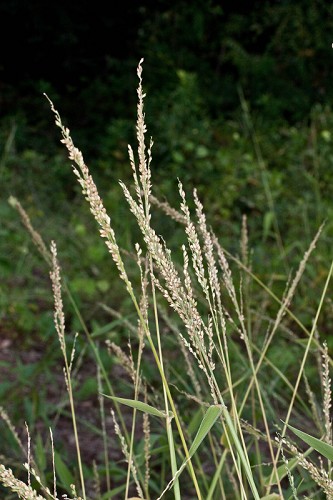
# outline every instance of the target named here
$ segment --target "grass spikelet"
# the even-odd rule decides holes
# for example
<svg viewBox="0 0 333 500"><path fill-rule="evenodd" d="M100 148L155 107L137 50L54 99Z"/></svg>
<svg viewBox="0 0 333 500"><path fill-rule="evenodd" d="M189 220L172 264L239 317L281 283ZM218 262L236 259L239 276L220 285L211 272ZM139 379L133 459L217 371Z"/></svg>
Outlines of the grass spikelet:
<svg viewBox="0 0 333 500"><path fill-rule="evenodd" d="M57 484L56 479L55 460L55 456L54 445L53 434L51 428L49 429L50 433L51 447L52 463L53 481L53 494L56 499L57 496Z"/></svg>
<svg viewBox="0 0 333 500"><path fill-rule="evenodd" d="M1 483L11 491L17 494L18 498L25 500L46 500L44 496L39 495L30 485L27 485L23 482L17 479L10 468L7 469L5 466L0 464L0 479Z"/></svg>
<svg viewBox="0 0 333 500"><path fill-rule="evenodd" d="M31 477L30 473L31 461L31 439L29 429L27 424L25 421L25 425L27 434L28 444L27 451L28 469L28 486L31 487Z"/></svg>
<svg viewBox="0 0 333 500"><path fill-rule="evenodd" d="M305 470L309 473L311 477L314 481L325 493L329 499L333 497L333 481L329 477L326 471L322 469L320 469L315 465L304 457L304 455L291 443L285 438L278 438L278 441L281 447L283 446L287 447L294 457L298 458L298 464Z"/></svg>
<svg viewBox="0 0 333 500"><path fill-rule="evenodd" d="M74 353L74 346L73 348L70 362L69 363L66 350L65 333L65 318L63 310L63 304L61 292L61 284L60 267L57 258L57 248L55 242L51 242L52 266L52 270L50 274L54 299L54 322L64 360L64 366L63 370L70 403L75 440L80 478L83 497L86 500L84 479L83 472L79 440L77 428L71 377L71 369Z"/></svg>
<svg viewBox="0 0 333 500"><path fill-rule="evenodd" d="M124 368L131 378L133 382L135 381L136 377L136 372L133 361L132 357L127 355L120 346L119 346L113 342L107 341L107 345L109 350L114 353L117 358L120 362L121 366Z"/></svg>
<svg viewBox="0 0 333 500"><path fill-rule="evenodd" d="M281 455L286 468L289 482L292 491L292 495L294 499L294 500L298 500L296 488L295 487L294 478L291 472L289 467L289 463L283 452L283 448L281 451Z"/></svg>
<svg viewBox="0 0 333 500"><path fill-rule="evenodd" d="M24 209L21 204L15 197L11 196L9 199L9 204L17 210L21 218L23 224L26 228L31 237L32 240L38 250L45 260L50 266L51 263L51 255L46 246L40 234L36 231L32 225L30 218L27 213Z"/></svg>
<svg viewBox="0 0 333 500"><path fill-rule="evenodd" d="M0 417L6 424L19 447L26 457L27 453L26 450L14 426L10 418L7 413L1 405L0 408Z"/></svg>
<svg viewBox="0 0 333 500"><path fill-rule="evenodd" d="M54 241L51 243L52 265L53 269L50 275L52 286L54 301L54 322L56 329L61 350L66 364L67 362L67 357L65 341L65 318L63 310L63 304L61 292L61 285L60 268L57 259L57 249Z"/></svg>
<svg viewBox="0 0 333 500"><path fill-rule="evenodd" d="M104 393L103 388L101 373L100 367L97 365L97 376L98 396L100 415L102 432L103 440L103 447L104 461L106 477L106 485L108 492L111 487L110 472L108 449L108 436L106 428L105 410L104 401L104 397L101 395Z"/></svg>
<svg viewBox="0 0 333 500"><path fill-rule="evenodd" d="M330 412L332 404L331 397L331 379L329 373L329 360L327 342L324 342L323 349L322 359L323 359L322 367L323 395L323 410L325 430L325 434L324 439L327 444L332 444L332 429L331 416Z"/></svg>
<svg viewBox="0 0 333 500"><path fill-rule="evenodd" d="M61 142L66 146L69 154L69 159L79 168L73 167L73 171L82 189L82 192L90 206L90 210L94 217L100 228L100 236L104 239L106 244L119 271L119 275L125 282L127 287L131 289L131 284L128 278L120 253L113 228L111 226L111 220L107 213L102 200L100 197L95 183L84 160L82 153L74 144L70 134L70 130L63 125L59 113L55 108L51 100L46 96L49 101L52 110L55 116L55 123L60 128L62 136Z"/></svg>
<svg viewBox="0 0 333 500"><path fill-rule="evenodd" d="M304 375L305 387L311 409L312 417L320 433L324 432L323 431L323 425L318 413L317 403L313 391L312 391L307 378L305 374Z"/></svg>
<svg viewBox="0 0 333 500"><path fill-rule="evenodd" d="M316 234L311 242L302 259L300 263L294 278L287 292L280 309L277 316L276 320L277 324L279 324L286 311L289 307L297 287L306 267L306 265L310 256L316 247L316 245L323 229L324 225L323 223L319 228Z"/></svg>
<svg viewBox="0 0 333 500"><path fill-rule="evenodd" d="M148 413L143 413L143 423L144 445L145 467L145 491L148 492L149 490L150 468L151 448L150 440L151 436L150 422ZM147 388L145 385L144 392L144 400L147 404Z"/></svg>
<svg viewBox="0 0 333 500"><path fill-rule="evenodd" d="M121 449L127 463L129 464L134 481L136 486L137 492L139 497L143 499L144 498L141 486L139 482L136 468L128 449L124 436L122 434L114 413L113 409L111 409L112 420L113 420L115 432L119 439L121 444Z"/></svg>
<svg viewBox="0 0 333 500"><path fill-rule="evenodd" d="M247 216L243 214L242 220L241 241L241 255L243 264L247 267L249 264L249 242L248 233L247 220Z"/></svg>

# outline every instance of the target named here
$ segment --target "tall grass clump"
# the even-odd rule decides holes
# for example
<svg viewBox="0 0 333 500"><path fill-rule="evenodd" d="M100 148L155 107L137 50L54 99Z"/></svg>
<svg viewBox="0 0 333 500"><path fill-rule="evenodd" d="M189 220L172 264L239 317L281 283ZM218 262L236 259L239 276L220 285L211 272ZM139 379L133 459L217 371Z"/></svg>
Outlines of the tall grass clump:
<svg viewBox="0 0 333 500"><path fill-rule="evenodd" d="M321 344L318 322L327 294L332 268L328 272L311 326L305 325L292 310L292 301L323 229L319 228L296 270L290 276L281 298L255 274L252 267L247 221L243 218L239 256L232 255L224 249L218 237L208 224L203 206L195 189L191 196L179 179L178 186L180 204L178 210L152 195L152 139L147 142L142 81L142 60L137 70L139 80L136 130L137 155L129 145L128 151L133 177L133 187L119 181L126 201L140 231L140 239L129 253L120 248L112 220L105 207L92 175L53 103L49 102L76 177L119 275L119 285L125 287L136 319L131 321L104 304L104 309L120 321L131 335L127 346L105 339L108 351L122 366L131 384L131 395L119 395L119 384L106 369L100 344L96 343L70 291L70 283L62 282L56 244L52 242L49 250L18 201L13 197L10 202L18 211L37 248L49 266L54 298L54 320L62 355L77 457L75 477L78 495L73 484L67 484L59 460L54 461L53 440L50 449L53 467L51 479L41 476L32 454L27 452L28 483L17 478L9 467L0 466L0 479L5 487L22 498L57 498L57 476L73 499L141 498L210 499L262 499L310 497L323 493L332 498L331 462L333 455L330 413L331 401L330 358L326 344ZM63 291L68 296L97 366L103 450L96 450L96 456L103 461L88 469L81 451L74 392L75 340L69 354L62 296ZM184 229L181 248L171 250L163 237L153 228L153 211L161 211ZM113 460L110 456L110 434L118 440L124 463L122 476L112 476ZM318 361L320 386L306 375L309 359ZM316 423L317 429L307 434L290 425L291 420L297 426ZM323 403L319 404L313 393L322 387ZM15 435L15 431L7 415L1 415ZM133 274L133 266L129 259L135 262L137 273ZM52 480L53 488L44 482ZM108 424L111 415L112 429Z"/></svg>

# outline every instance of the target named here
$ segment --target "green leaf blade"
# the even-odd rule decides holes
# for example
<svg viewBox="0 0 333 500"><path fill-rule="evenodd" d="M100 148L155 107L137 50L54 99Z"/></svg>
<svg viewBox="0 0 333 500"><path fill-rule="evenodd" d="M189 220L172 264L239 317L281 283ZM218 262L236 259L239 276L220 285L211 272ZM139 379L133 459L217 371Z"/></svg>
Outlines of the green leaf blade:
<svg viewBox="0 0 333 500"><path fill-rule="evenodd" d="M191 458L195 453L204 439L211 429L222 412L222 405L213 405L215 406L210 406L204 416L191 447L189 452Z"/></svg>
<svg viewBox="0 0 333 500"><path fill-rule="evenodd" d="M150 415L165 419L167 417L166 413L151 406L145 403L140 401L123 398L101 394L105 397L112 400L130 407L137 410L150 414Z"/></svg>
<svg viewBox="0 0 333 500"><path fill-rule="evenodd" d="M211 429L222 412L222 405L215 405L209 407L202 420L194 440L190 448L189 453L190 460L196 452L199 447L206 436ZM183 462L181 466L178 470L169 484L167 488L168 489L172 486L179 477L183 471L188 461L188 459Z"/></svg>
<svg viewBox="0 0 333 500"><path fill-rule="evenodd" d="M75 481L73 476L67 466L62 459L59 453L55 451L54 456L56 473L60 480L62 485L66 490L68 493L72 493L70 486L71 484L75 484Z"/></svg>
<svg viewBox="0 0 333 500"><path fill-rule="evenodd" d="M333 462L333 446L330 445L306 433L295 428L288 424L288 428L297 436L303 441L314 449L329 460Z"/></svg>

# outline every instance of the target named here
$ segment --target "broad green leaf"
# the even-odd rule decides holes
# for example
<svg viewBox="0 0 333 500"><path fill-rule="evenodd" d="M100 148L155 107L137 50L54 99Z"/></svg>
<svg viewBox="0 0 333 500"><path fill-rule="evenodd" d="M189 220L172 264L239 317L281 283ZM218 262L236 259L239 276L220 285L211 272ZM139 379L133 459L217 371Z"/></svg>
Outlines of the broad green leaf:
<svg viewBox="0 0 333 500"><path fill-rule="evenodd" d="M75 483L75 481L72 474L65 463L63 461L59 453L55 452L54 456L56 473L59 478L61 482L63 487L67 490L68 493L71 493L70 485Z"/></svg>
<svg viewBox="0 0 333 500"><path fill-rule="evenodd" d="M119 403L136 409L145 413L147 413L154 416L162 418L166 418L166 413L159 410L143 402L129 399L112 396L107 396L109 395L101 394L105 397L115 401ZM171 417L173 416L172 412L169 412Z"/></svg>
<svg viewBox="0 0 333 500"><path fill-rule="evenodd" d="M280 499L280 495L279 495L275 493L271 494L265 496L260 499L261 500L278 500Z"/></svg>
<svg viewBox="0 0 333 500"><path fill-rule="evenodd" d="M191 436L197 430L200 424L202 417L203 413L203 409L201 408L199 408L194 414L191 419L187 427L187 431Z"/></svg>
<svg viewBox="0 0 333 500"><path fill-rule="evenodd" d="M189 452L190 459L195 453L204 439L215 423L217 419L222 413L222 405L215 405L209 407L202 420L199 428L196 435ZM178 478L184 469L186 465L188 460L185 460L173 478L173 484ZM171 487L171 484L168 486Z"/></svg>
<svg viewBox="0 0 333 500"><path fill-rule="evenodd" d="M286 477L288 473L288 471L285 464L283 463L282 465L277 468L278 478L280 482L284 477ZM275 473L270 482L271 476L271 474L270 474L264 478L264 485L267 486L270 484L272 485L277 484L277 482L275 478ZM298 463L298 458L293 458L288 461L288 468L290 472Z"/></svg>
<svg viewBox="0 0 333 500"><path fill-rule="evenodd" d="M296 435L306 443L325 457L331 461L333 461L333 446L330 445L308 434L293 427L288 424L288 428Z"/></svg>
<svg viewBox="0 0 333 500"><path fill-rule="evenodd" d="M216 405L208 408L208 409L204 416L197 433L195 438L189 451L190 458L195 454L195 453L204 439L215 423L217 419L222 413L222 405Z"/></svg>

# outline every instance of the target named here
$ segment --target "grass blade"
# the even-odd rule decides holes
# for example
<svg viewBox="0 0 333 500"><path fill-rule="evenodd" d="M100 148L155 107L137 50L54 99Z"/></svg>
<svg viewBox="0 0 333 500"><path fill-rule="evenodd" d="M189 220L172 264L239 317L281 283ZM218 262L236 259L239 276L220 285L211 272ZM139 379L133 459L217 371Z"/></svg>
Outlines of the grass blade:
<svg viewBox="0 0 333 500"><path fill-rule="evenodd" d="M191 447L190 446L189 454L191 458L195 453L206 436L222 413L222 408L220 405L216 405L208 408L208 409L204 416L197 433Z"/></svg>
<svg viewBox="0 0 333 500"><path fill-rule="evenodd" d="M333 446L330 445L306 433L295 428L288 424L288 428L297 436L303 441L329 460L333 462Z"/></svg>
<svg viewBox="0 0 333 500"><path fill-rule="evenodd" d="M215 405L209 407L202 420L192 445L189 450L189 456L183 463L167 486L158 499L160 500L167 490L171 488L179 477L183 471L188 462L193 456L196 452L204 439L222 413L222 405Z"/></svg>
<svg viewBox="0 0 333 500"><path fill-rule="evenodd" d="M71 472L67 466L62 459L59 453L55 452L54 457L56 471L59 478L63 487L65 488L68 493L72 493L72 491L70 487L71 484L75 484L75 481Z"/></svg>
<svg viewBox="0 0 333 500"><path fill-rule="evenodd" d="M155 408L147 404L140 401L123 398L102 394L103 396L107 398L135 409L151 415L154 416L161 418L165 418L167 417L166 413ZM169 412L169 417L173 416L172 412Z"/></svg>

